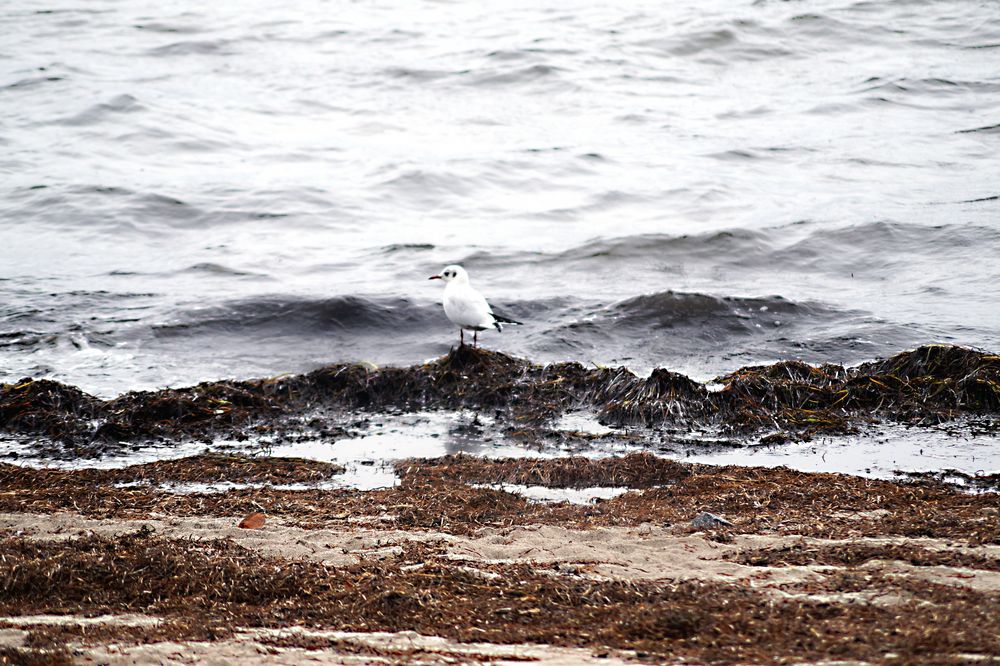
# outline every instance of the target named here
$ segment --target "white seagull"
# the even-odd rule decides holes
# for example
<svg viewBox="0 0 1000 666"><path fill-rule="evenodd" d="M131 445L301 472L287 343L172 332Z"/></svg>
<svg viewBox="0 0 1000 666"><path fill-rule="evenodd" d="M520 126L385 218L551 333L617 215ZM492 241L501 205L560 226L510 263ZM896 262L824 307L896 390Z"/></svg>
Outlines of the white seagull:
<svg viewBox="0 0 1000 666"><path fill-rule="evenodd" d="M465 269L458 265L448 265L440 273L428 279L440 279L446 282L443 300L443 306L448 319L460 328L460 345L464 345L464 329L474 332L474 348L477 343L477 335L479 331L494 328L498 331L502 331L502 323L522 324L514 320L494 314L486 299L470 285L468 274Z"/></svg>

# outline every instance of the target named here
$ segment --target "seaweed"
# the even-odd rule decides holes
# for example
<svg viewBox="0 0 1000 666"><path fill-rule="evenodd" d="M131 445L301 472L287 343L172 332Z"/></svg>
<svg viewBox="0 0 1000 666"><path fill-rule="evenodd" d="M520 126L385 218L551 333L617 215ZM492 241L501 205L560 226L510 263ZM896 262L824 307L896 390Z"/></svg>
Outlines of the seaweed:
<svg viewBox="0 0 1000 666"><path fill-rule="evenodd" d="M179 459L167 460L141 464L119 469L91 470L93 482L115 483L142 482L148 483L183 482L211 483L220 481L265 483L274 484L309 483L326 480L344 471L343 467L333 463L297 458L271 457L256 457L211 452Z"/></svg>
<svg viewBox="0 0 1000 666"><path fill-rule="evenodd" d="M24 648L4 646L0 648L0 665L7 666L71 666L76 663L69 651L62 646L50 649Z"/></svg>
<svg viewBox="0 0 1000 666"><path fill-rule="evenodd" d="M858 425L880 417L911 425L929 425L971 414L996 414L1000 406L1000 357L973 349L941 345L928 345L880 361L849 368L829 364L817 367L795 362L784 362L769 366L745 368L715 380L726 386L717 395L724 422L735 428L762 429L769 424L794 433L801 439L817 434L834 434L850 432Z"/></svg>
<svg viewBox="0 0 1000 666"><path fill-rule="evenodd" d="M972 474L951 468L932 471L894 471L895 475L913 480L919 480L947 484L951 484L970 489L982 491L1000 491L1000 473L993 473L979 472Z"/></svg>
<svg viewBox="0 0 1000 666"><path fill-rule="evenodd" d="M598 580L528 563L454 562L435 544L409 544L390 559L365 559L344 567L263 555L226 540L167 539L143 530L114 537L90 536L58 541L0 540L0 611L10 613L113 613L138 610L167 619L154 629L123 629L125 640L215 640L231 636L238 628L302 626L351 631L414 631L465 642L536 643L606 650L631 650L642 660L662 662L667 659L703 663L769 663L826 659L863 660L872 663L952 663L957 655L994 655L1000 652L1000 596L918 581L899 581L867 572L863 589L913 596L894 605L839 604L799 597L779 599L749 586L710 581ZM35 643L50 644L72 637L72 631L56 630L50 637L39 631ZM848 569L839 585L849 589L859 577ZM313 642L315 648L339 646Z"/></svg>
<svg viewBox="0 0 1000 666"><path fill-rule="evenodd" d="M270 457L256 457L217 453L205 453L195 456L133 465L122 468L99 469L91 468L76 470L42 469L32 470L17 466L0 464L0 481L6 480L12 488L20 485L18 478L35 478L47 488L84 484L94 489L104 485L132 484L197 483L233 482L274 484L313 483L326 480L344 471L343 467L333 463L296 458Z"/></svg>
<svg viewBox="0 0 1000 666"><path fill-rule="evenodd" d="M76 421L96 417L102 402L77 388L49 380L36 380L25 378L11 384L4 384L0 390L0 424L8 431L44 434L54 439L70 439L78 428Z"/></svg>
<svg viewBox="0 0 1000 666"><path fill-rule="evenodd" d="M619 371L616 375L600 385L595 395L599 409L600 418L604 422L619 425L642 425L653 427L665 421L686 422L696 422L717 411L704 386L682 375L663 369L655 369L647 379L640 380L630 373Z"/></svg>
<svg viewBox="0 0 1000 666"><path fill-rule="evenodd" d="M525 458L490 460L459 456L435 460L409 460L398 463L400 485L366 492L351 489L289 490L270 487L234 489L225 492L176 494L146 485L117 488L113 483L150 473L129 468L121 470L43 470L0 464L0 512L35 512L72 511L89 517L147 519L153 515L242 517L254 511L307 528L365 525L415 530L431 529L454 534L470 534L483 527L502 528L519 525L548 524L585 528L596 526L657 524L692 531L691 520L704 511L728 518L733 533L776 532L828 538L892 535L947 538L974 544L1000 544L1000 517L996 493L969 494L937 483L904 483L833 474L804 473L782 468L771 469L684 464L655 458L645 453L619 458L595 460L582 464L579 458L537 460ZM605 483L621 484L641 489L590 505L532 502L515 493L469 485L501 481L576 487ZM170 477L199 478L202 466L198 457L174 462ZM315 470L306 466L297 468L309 479Z"/></svg>
<svg viewBox="0 0 1000 666"><path fill-rule="evenodd" d="M249 428L268 433L283 427L298 427L288 419L320 409L358 410L487 409L518 429L538 429L569 409L594 409L602 422L617 426L721 428L723 433L744 438L760 436L771 442L807 439L820 434L843 434L884 418L911 425L932 425L967 416L995 416L1000 409L1000 356L961 347L930 345L850 369L837 365L812 366L796 361L744 368L714 380L723 390L709 391L705 385L663 368L642 379L626 369L588 368L574 362L540 365L500 353L463 346L432 362L405 368L350 364L327 366L306 374L256 380L208 382L190 388L130 393L105 402L73 388L46 380L26 380L0 387L0 430L37 433L71 443L192 438L208 440L216 436L246 437ZM994 432L997 422L981 419L975 427ZM320 433L330 431L319 418Z"/></svg>
<svg viewBox="0 0 1000 666"><path fill-rule="evenodd" d="M962 567L993 571L1000 571L1000 556L994 556L949 550L933 550L909 544L877 544L855 543L828 545L803 542L786 546L739 551L727 558L740 563L755 566L796 566L818 564L822 565L859 566L873 560L897 560L917 566L941 566Z"/></svg>
<svg viewBox="0 0 1000 666"><path fill-rule="evenodd" d="M254 418L260 418L278 410L268 397L251 385L234 382L211 382L184 389L167 389L155 392L132 392L103 404L104 421L93 433L94 438L111 439L134 439L143 437L171 436L179 431L187 436L196 438L215 431L232 430Z"/></svg>
<svg viewBox="0 0 1000 666"><path fill-rule="evenodd" d="M396 468L403 477L435 477L472 483L491 484L504 483L564 488L611 487L650 488L672 484L692 474L692 467L648 453L636 453L621 457L597 460L580 457L571 457L542 460L528 459L485 460L465 455L450 455L434 459L415 459L397 463Z"/></svg>

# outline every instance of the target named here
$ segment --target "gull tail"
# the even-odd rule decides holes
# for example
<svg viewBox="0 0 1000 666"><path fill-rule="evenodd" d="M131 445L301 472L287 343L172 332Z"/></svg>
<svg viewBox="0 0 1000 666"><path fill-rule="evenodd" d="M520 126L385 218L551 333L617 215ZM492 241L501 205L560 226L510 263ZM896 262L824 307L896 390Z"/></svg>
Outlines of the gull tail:
<svg viewBox="0 0 1000 666"><path fill-rule="evenodd" d="M524 323L503 316L492 313L492 316L494 320L494 326L497 330L502 332L502 324L524 325L522 324Z"/></svg>

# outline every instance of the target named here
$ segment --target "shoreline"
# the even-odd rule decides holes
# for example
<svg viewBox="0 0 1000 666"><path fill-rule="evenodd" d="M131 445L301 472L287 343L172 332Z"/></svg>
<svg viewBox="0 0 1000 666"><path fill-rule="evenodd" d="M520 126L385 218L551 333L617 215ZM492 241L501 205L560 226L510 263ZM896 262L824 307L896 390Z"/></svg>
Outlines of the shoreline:
<svg viewBox="0 0 1000 666"><path fill-rule="evenodd" d="M783 363L739 370L709 388L663 369L642 379L622 369L587 368L575 363L541 366L490 351L462 348L424 365L405 368L334 365L300 376L133 393L104 402L54 381L28 381L0 386L0 428L19 437L36 460L74 461L74 469L0 463L0 661L14 663L285 663L311 660L321 664L662 663L992 663L1000 654L1000 503L995 474L967 478L974 494L945 484L940 471L906 480L673 460L664 445L728 449L784 446L848 432L861 443L878 423L995 436L1000 400L1000 357L957 347L929 346L854 368ZM364 439L387 420L422 410L474 412L472 420L434 420L425 436L467 439L481 455L422 455L415 431L400 431L392 451ZM330 447L338 442L375 457L350 464L381 465L387 487L337 487L352 472L339 462L274 455L274 451ZM571 429L560 420L570 413L578 427L590 417L630 429L600 433ZM144 464L127 464L130 456L150 445L178 455ZM530 500L532 488L557 497L604 494L590 503ZM125 465L79 467L115 458ZM198 442L219 449L192 455Z"/></svg>
<svg viewBox="0 0 1000 666"><path fill-rule="evenodd" d="M117 470L56 471L0 466L0 569L0 650L19 659L47 658L49 663L181 663L184 654L203 662L287 663L307 657L319 663L482 663L532 661L548 664L597 662L817 663L832 659L854 663L957 663L976 655L988 661L1000 654L1000 499L996 493L967 494L933 483L895 482L787 470L689 465L641 454L612 459L486 460L461 456L398 463L401 485L377 491L276 490L269 486L212 493L170 493L159 484L195 480L315 481L338 470L304 461L202 456ZM612 499L585 505L531 502L515 494L476 485L499 481L558 487L614 485L632 489ZM697 527L691 521L706 510L733 524ZM242 530L236 524L252 511L266 514L262 527Z"/></svg>
<svg viewBox="0 0 1000 666"><path fill-rule="evenodd" d="M73 386L28 378L0 386L0 431L47 439L47 456L104 457L122 443L190 440L207 442L220 438L243 440L265 433L286 441L307 432L324 437L350 434L350 421L359 414L468 409L492 412L511 429L543 431L555 419L572 410L590 411L603 425L677 431L710 430L727 441L769 444L807 441L818 436L857 433L874 422L925 426L978 418L967 429L989 434L998 432L995 417L1000 411L1000 355L948 345L929 345L850 368L837 365L812 366L796 361L746 367L704 384L661 367L640 378L625 368L586 367L575 361L540 365L498 352L464 346L422 365L383 368L362 364L329 365L306 374L243 381L221 380L184 388L129 393L104 401Z"/></svg>
<svg viewBox="0 0 1000 666"><path fill-rule="evenodd" d="M643 379L622 368L586 368L576 362L542 365L490 351L464 347L424 364L410 367L328 366L307 374L248 381L217 381L186 388L130 393L105 401L45 379L0 385L0 460L34 467L119 467L144 461L181 458L210 451L220 454L301 457L348 467L330 486L375 488L399 482L390 465L412 456L432 457L461 452L487 457L619 456L637 451L712 465L787 466L808 471L840 472L870 477L936 480L974 491L1000 489L1000 455L994 446L1000 422L1000 356L965 348L931 345L851 368L785 362L742 369L704 385L661 368Z"/></svg>

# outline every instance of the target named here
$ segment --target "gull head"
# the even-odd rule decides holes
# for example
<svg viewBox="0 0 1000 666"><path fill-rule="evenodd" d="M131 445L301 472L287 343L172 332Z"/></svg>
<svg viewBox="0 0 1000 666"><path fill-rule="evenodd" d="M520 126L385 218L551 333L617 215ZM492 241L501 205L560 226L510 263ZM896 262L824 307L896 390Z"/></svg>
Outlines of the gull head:
<svg viewBox="0 0 1000 666"><path fill-rule="evenodd" d="M468 274L465 269L458 265L448 265L439 274L431 276L429 279L440 279L446 282L451 282L468 283L469 279Z"/></svg>

